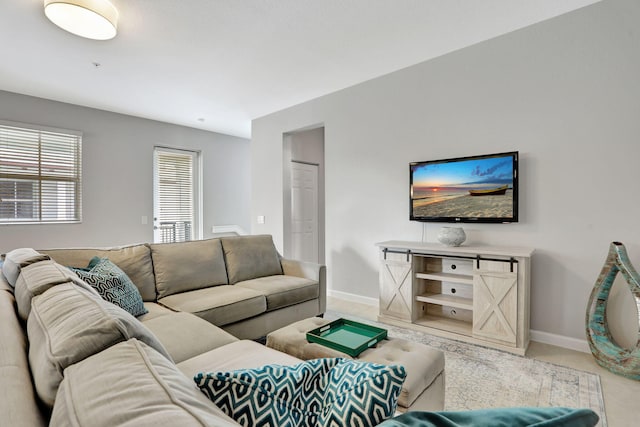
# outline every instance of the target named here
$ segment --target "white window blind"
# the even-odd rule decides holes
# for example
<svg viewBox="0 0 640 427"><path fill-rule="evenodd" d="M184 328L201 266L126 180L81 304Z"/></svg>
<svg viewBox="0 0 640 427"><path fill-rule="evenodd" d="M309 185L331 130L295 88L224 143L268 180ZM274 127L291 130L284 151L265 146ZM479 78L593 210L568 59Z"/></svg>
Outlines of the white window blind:
<svg viewBox="0 0 640 427"><path fill-rule="evenodd" d="M32 223L81 222L81 134L71 131L46 130L19 124L0 122L0 224Z"/></svg>
<svg viewBox="0 0 640 427"><path fill-rule="evenodd" d="M156 148L155 157L156 163L155 167L156 171L156 216L155 220L156 236L155 240L163 243L193 240L194 220L194 157L195 153L189 152L182 153L177 150L168 150Z"/></svg>

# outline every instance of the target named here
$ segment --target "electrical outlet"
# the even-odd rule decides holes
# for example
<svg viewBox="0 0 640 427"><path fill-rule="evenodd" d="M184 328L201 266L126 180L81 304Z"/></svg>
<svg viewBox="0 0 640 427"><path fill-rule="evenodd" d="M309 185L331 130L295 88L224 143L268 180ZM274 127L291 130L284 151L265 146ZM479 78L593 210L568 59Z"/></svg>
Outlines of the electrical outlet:
<svg viewBox="0 0 640 427"><path fill-rule="evenodd" d="M264 215L260 215L258 216L257 217L257 223L260 224L265 224L265 217Z"/></svg>

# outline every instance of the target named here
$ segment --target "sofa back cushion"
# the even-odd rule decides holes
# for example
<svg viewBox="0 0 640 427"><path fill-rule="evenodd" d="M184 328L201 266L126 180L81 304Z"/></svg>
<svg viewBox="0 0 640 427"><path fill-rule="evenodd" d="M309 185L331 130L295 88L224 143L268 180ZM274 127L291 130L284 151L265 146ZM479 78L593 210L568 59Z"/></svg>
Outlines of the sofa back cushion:
<svg viewBox="0 0 640 427"><path fill-rule="evenodd" d="M222 245L224 252L229 280L229 284L234 284L241 281L267 276L283 274L280 258L270 235L257 235L255 236L242 236L221 238Z"/></svg>
<svg viewBox="0 0 640 427"><path fill-rule="evenodd" d="M52 287L64 283L73 282L77 285L83 287L90 292L94 292L93 288L83 282L71 271L67 268L51 260L47 260L23 267L16 283L15 290L15 295L18 313L22 320L26 321L29 315L31 308L31 302L34 297L43 293Z"/></svg>
<svg viewBox="0 0 640 427"><path fill-rule="evenodd" d="M135 337L153 347L168 359L172 360L162 345L146 327L123 309L105 301L98 295L72 283L65 283L53 287L42 294L33 298L31 311L27 321L27 331L30 345L29 350L29 360L37 393L45 405L51 407L54 402L63 371L67 367L122 341Z"/></svg>
<svg viewBox="0 0 640 427"><path fill-rule="evenodd" d="M50 255L57 262L62 265L78 268L85 268L93 257L107 258L117 265L128 276L138 289L144 301L156 301L155 283L152 262L150 252L148 245L141 244L137 245L118 248L81 248L40 250L41 253Z"/></svg>
<svg viewBox="0 0 640 427"><path fill-rule="evenodd" d="M162 298L173 294L220 285L227 285L227 276L221 244L219 239L204 240L175 243L155 244L150 245L155 275L158 298Z"/></svg>
<svg viewBox="0 0 640 427"><path fill-rule="evenodd" d="M173 365L152 348L134 338L116 345L66 369L53 410L50 426L134 427L143 425L147 426L236 426L238 425L214 405Z"/></svg>
<svg viewBox="0 0 640 427"><path fill-rule="evenodd" d="M9 284L13 287L16 283L22 268L33 263L49 259L49 256L38 252L31 248L19 248L2 255L3 262L2 267L2 272Z"/></svg>
<svg viewBox="0 0 640 427"><path fill-rule="evenodd" d="M21 324L15 313L13 293L0 289L0 415L1 413L0 424L4 426L30 426L37 427L47 425L38 407L28 363L27 350L28 343Z"/></svg>

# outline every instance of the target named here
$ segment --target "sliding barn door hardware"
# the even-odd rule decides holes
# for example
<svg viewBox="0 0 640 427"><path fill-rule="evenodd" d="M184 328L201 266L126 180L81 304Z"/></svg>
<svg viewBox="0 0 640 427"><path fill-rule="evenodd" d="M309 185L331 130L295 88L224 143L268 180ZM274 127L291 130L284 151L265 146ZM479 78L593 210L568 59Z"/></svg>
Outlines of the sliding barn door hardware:
<svg viewBox="0 0 640 427"><path fill-rule="evenodd" d="M445 258L468 259L475 260L477 268L480 269L480 261L487 261L506 262L510 263L510 272L514 272L514 264L517 264L519 262L513 256L508 259L501 259L497 258L483 257L480 255L476 255L475 257L469 256L454 255L442 254L436 254L424 252L420 252L408 250L401 250L391 249L386 247L382 249L385 261L387 258L387 253L406 254L408 263L410 259L410 255L414 254L416 255L438 257Z"/></svg>

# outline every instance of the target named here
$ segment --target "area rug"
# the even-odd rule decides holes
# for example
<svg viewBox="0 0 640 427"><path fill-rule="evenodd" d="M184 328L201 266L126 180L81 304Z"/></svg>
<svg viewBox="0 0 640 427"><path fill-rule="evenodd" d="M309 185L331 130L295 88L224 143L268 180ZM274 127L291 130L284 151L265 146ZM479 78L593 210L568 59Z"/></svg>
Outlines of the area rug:
<svg viewBox="0 0 640 427"><path fill-rule="evenodd" d="M468 410L485 408L522 406L535 407L556 406L593 409L601 418L598 426L606 427L607 423L600 379L598 375L493 349L435 336L416 331L362 319L346 314L329 311L324 316L329 319L345 318L377 326L388 330L388 336L421 343L445 351L445 410Z"/></svg>

